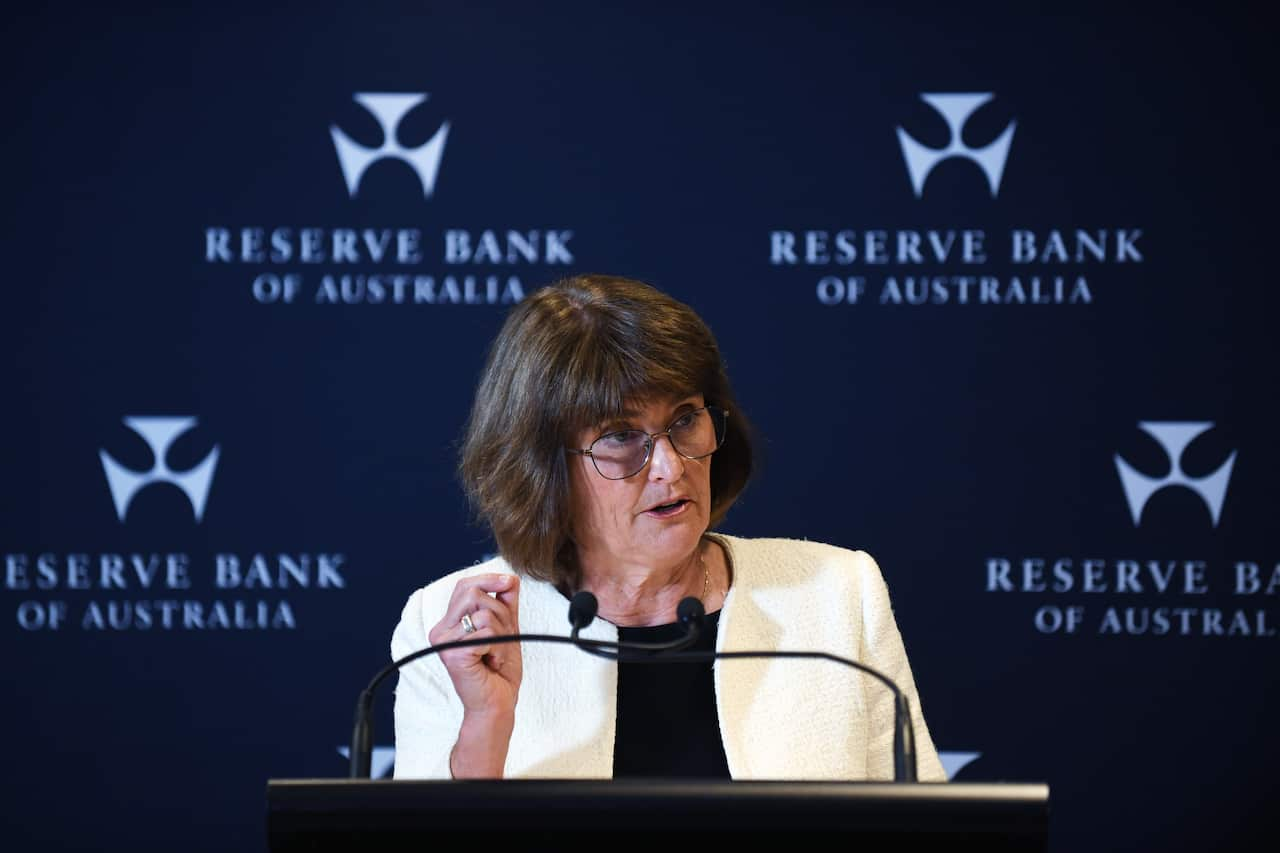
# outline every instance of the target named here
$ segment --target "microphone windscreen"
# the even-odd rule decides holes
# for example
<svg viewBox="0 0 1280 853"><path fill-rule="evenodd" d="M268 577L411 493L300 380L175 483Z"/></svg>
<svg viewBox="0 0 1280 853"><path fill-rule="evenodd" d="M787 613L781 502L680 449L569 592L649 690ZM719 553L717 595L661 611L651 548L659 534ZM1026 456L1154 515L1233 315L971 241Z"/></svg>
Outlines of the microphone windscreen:
<svg viewBox="0 0 1280 853"><path fill-rule="evenodd" d="M677 618L680 624L687 626L691 623L695 623L700 626L705 615L705 609L702 603L698 598L690 596L683 599L679 602L677 609Z"/></svg>
<svg viewBox="0 0 1280 853"><path fill-rule="evenodd" d="M569 620L572 627L582 630L589 626L596 616L598 605L596 597L588 591L583 590L576 593L571 600L569 610Z"/></svg>

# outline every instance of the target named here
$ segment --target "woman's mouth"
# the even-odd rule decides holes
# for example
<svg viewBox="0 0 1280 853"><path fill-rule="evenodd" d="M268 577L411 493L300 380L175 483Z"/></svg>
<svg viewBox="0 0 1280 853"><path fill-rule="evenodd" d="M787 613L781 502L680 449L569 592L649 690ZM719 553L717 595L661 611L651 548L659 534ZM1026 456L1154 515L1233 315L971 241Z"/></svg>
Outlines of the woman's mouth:
<svg viewBox="0 0 1280 853"><path fill-rule="evenodd" d="M680 499L673 502L656 506L646 511L645 514L653 517L662 518L668 518L681 514L691 502L686 499Z"/></svg>

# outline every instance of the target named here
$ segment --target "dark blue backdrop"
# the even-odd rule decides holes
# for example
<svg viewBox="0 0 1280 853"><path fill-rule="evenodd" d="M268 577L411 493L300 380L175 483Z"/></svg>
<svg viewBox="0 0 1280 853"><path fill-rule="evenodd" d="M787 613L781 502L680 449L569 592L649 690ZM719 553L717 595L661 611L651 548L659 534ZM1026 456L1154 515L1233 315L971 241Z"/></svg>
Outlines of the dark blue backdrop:
<svg viewBox="0 0 1280 853"><path fill-rule="evenodd" d="M1274 238L1276 107L1261 19L1244 12L1132 12L1114 4L1031 9L914 1L892 9L812 4L613 10L567 5L386 3L27 12L3 36L5 202L0 543L5 649L5 847L252 849L260 844L266 778L341 775L353 696L380 663L408 592L492 549L468 518L452 473L455 445L484 352L511 298L573 271L611 272L643 278L693 304L717 332L742 403L762 433L763 470L723 528L738 535L806 537L869 550L884 568L935 740L964 780L1048 780L1056 849L1224 849L1265 827L1262 810L1276 762L1277 492ZM404 159L374 162L350 195L333 128L369 151L384 145L384 125L406 150L425 144L447 122L432 195ZM208 482L113 493L105 470L155 468L150 442L181 473L217 453ZM428 94L399 123L356 102L361 93ZM914 187L899 130L924 147L954 151ZM1127 495L1118 458L1155 482L1180 471L1190 484ZM196 420L167 444L148 420L160 416ZM391 747L390 693L379 708L380 744ZM986 103L934 100L936 94L990 94ZM1013 127L1007 150L974 156ZM1196 435L1181 455L1168 425Z"/></svg>

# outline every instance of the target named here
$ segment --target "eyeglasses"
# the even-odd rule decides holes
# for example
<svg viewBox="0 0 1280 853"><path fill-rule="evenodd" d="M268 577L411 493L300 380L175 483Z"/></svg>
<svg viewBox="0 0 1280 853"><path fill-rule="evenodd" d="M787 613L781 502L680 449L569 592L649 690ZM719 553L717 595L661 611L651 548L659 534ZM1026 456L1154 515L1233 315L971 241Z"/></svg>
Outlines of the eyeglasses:
<svg viewBox="0 0 1280 853"><path fill-rule="evenodd" d="M718 450L725 440L728 411L713 405L680 414L664 431L650 434L642 430L630 429L606 434L598 438L586 449L566 448L569 452L590 457L598 473L606 479L619 480L633 476L643 470L651 457L655 441L658 437L667 436L674 450L682 457L693 460L706 457Z"/></svg>

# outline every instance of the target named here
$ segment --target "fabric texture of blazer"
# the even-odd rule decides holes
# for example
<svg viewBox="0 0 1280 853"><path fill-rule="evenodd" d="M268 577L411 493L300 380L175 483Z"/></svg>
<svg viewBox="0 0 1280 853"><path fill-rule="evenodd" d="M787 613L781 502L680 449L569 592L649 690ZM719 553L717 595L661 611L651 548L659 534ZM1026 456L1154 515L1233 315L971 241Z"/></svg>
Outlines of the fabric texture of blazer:
<svg viewBox="0 0 1280 853"><path fill-rule="evenodd" d="M710 534L727 550L734 576L719 619L717 650L786 650L826 652L865 663L891 677L910 698L920 781L947 780L927 728L881 570L868 554L810 541L742 538ZM878 680L832 662L790 659L716 660L714 679L720 731L731 777L738 779L891 780L893 771L893 697ZM523 643L523 675L504 775L509 778L611 778L617 710L617 664L561 643ZM450 778L448 759L462 722L463 709L439 656L428 656L401 669L395 698L396 778ZM501 556L446 576L411 594L391 641L393 659L428 646L428 632L442 618L457 580L479 573L514 573ZM553 585L525 577L521 582L518 619L521 633L569 634L568 603ZM599 618L580 634L584 638L617 642L617 627Z"/></svg>

